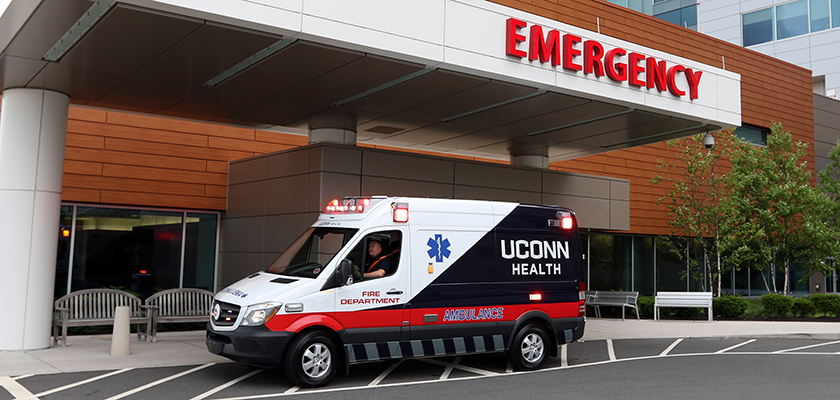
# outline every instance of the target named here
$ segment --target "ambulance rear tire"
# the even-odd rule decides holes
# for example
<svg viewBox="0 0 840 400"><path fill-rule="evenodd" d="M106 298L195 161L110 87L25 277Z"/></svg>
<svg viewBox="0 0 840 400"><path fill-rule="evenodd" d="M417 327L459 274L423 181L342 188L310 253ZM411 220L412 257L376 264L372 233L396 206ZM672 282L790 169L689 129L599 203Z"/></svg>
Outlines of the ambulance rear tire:
<svg viewBox="0 0 840 400"><path fill-rule="evenodd" d="M339 361L335 343L329 335L321 331L309 331L295 338L290 345L283 364L284 370L287 377L294 384L301 387L318 387L326 385L336 374Z"/></svg>
<svg viewBox="0 0 840 400"><path fill-rule="evenodd" d="M535 370L541 368L547 360L550 341L547 333L541 326L534 324L528 324L518 331L508 353L509 360L514 369L519 370Z"/></svg>

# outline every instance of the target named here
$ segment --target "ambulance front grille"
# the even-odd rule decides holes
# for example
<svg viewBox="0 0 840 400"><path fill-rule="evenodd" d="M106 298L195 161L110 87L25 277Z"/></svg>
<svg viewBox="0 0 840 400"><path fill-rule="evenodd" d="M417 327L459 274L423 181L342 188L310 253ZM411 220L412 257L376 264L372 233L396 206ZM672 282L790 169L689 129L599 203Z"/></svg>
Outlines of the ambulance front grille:
<svg viewBox="0 0 840 400"><path fill-rule="evenodd" d="M216 318L215 316L213 321L216 326L233 326L237 319L240 312L240 307L236 305L218 301L214 302L213 310L215 310L217 304L220 308L220 315Z"/></svg>

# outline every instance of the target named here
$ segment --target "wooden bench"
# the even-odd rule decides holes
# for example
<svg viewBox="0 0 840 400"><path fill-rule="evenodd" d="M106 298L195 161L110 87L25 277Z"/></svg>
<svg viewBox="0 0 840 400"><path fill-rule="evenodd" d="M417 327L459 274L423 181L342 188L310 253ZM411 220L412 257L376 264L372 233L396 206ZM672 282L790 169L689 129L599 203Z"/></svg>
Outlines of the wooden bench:
<svg viewBox="0 0 840 400"><path fill-rule="evenodd" d="M214 293L203 289L187 288L180 289L170 289L155 294L146 299L145 307L148 311L149 321L146 332L146 340L156 341L157 323L171 323L204 322L209 321Z"/></svg>
<svg viewBox="0 0 840 400"><path fill-rule="evenodd" d="M54 304L54 319L53 344L55 345L59 339L59 327L61 327L61 334L62 346L66 347L67 327L114 325L115 308L119 306L126 306L130 307L129 318L129 324L138 324L137 329L138 341L141 337L140 324L147 323L147 317L144 312L141 300L137 296L123 291L112 289L88 289L70 293L56 300Z"/></svg>
<svg viewBox="0 0 840 400"><path fill-rule="evenodd" d="M596 314L596 317L601 318L600 306L612 306L621 307L622 313L622 320L625 320L625 308L630 308L634 309L638 320L640 319L639 315L637 302L638 296L638 292L615 291L588 291L586 294L585 304L588 305L594 306Z"/></svg>
<svg viewBox="0 0 840 400"><path fill-rule="evenodd" d="M708 308L708 321L713 322L713 294L710 292L658 292L655 297L654 312L654 321L659 320L659 307L666 307L699 308Z"/></svg>

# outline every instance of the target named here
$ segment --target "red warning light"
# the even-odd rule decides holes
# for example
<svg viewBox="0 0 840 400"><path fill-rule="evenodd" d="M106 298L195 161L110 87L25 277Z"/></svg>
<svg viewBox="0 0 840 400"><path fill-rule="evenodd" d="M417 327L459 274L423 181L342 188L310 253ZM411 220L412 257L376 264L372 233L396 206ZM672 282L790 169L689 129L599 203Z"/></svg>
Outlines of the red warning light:
<svg viewBox="0 0 840 400"><path fill-rule="evenodd" d="M66 237L64 238L70 237L70 230L65 228L61 230L62 237Z"/></svg>

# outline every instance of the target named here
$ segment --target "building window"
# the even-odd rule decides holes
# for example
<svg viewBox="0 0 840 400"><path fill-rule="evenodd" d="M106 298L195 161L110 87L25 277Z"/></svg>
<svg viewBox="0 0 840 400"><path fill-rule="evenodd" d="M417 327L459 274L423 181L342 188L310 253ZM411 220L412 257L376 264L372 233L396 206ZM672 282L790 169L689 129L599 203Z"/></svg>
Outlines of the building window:
<svg viewBox="0 0 840 400"><path fill-rule="evenodd" d="M743 15L743 46L746 47L757 44L773 41L775 36L773 20L773 7L768 9L757 11Z"/></svg>
<svg viewBox="0 0 840 400"><path fill-rule="evenodd" d="M809 32L808 9L808 4L807 0L799 0L794 2L777 6L776 11L777 40L806 34Z"/></svg>
<svg viewBox="0 0 840 400"><path fill-rule="evenodd" d="M749 126L742 126L735 129L735 135L748 143L761 146L767 146L767 140L768 130L761 128Z"/></svg>
<svg viewBox="0 0 840 400"><path fill-rule="evenodd" d="M678 9L654 15L653 16L660 19L689 29L696 30L697 28L697 5L692 5Z"/></svg>
<svg viewBox="0 0 840 400"><path fill-rule="evenodd" d="M798 0L792 2L748 13L742 15L743 43L745 47L821 31L833 28L840 27L840 0Z"/></svg>
<svg viewBox="0 0 840 400"><path fill-rule="evenodd" d="M626 8L627 6L628 8L628 1L626 0L606 0L612 3Z"/></svg>
<svg viewBox="0 0 840 400"><path fill-rule="evenodd" d="M810 0L810 22L811 32L817 32L831 28L829 0Z"/></svg>
<svg viewBox="0 0 840 400"><path fill-rule="evenodd" d="M69 292L90 288L111 287L123 287L144 297L162 289L185 287L215 290L215 273L219 214L212 212L197 212L173 210L160 210L78 205L63 205L61 209L55 295L61 296Z"/></svg>

